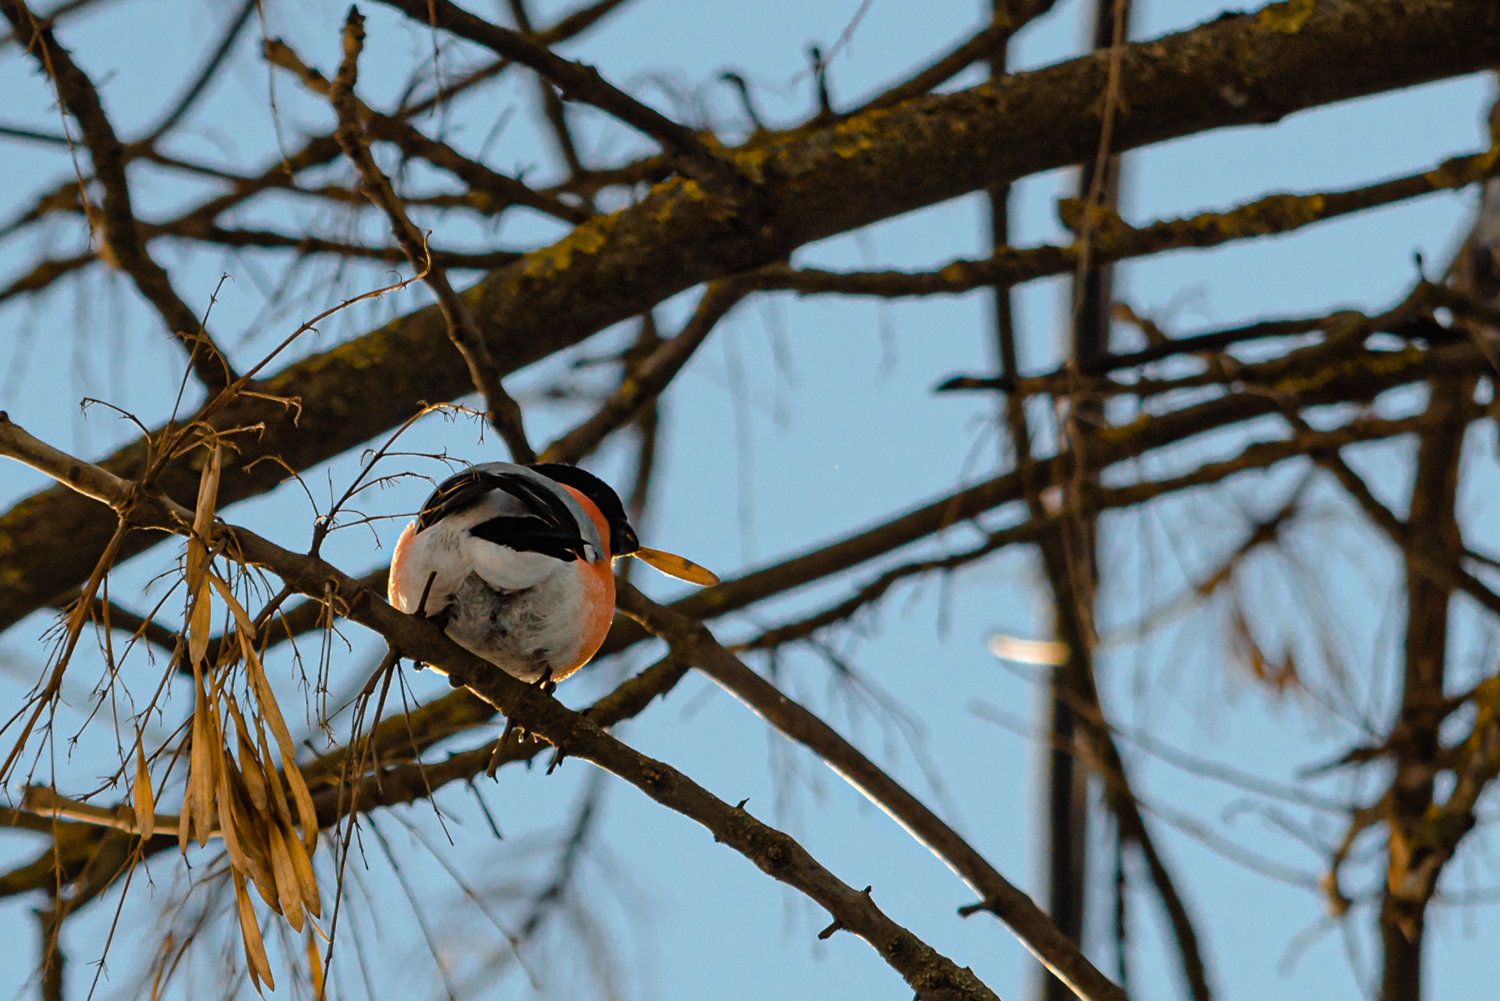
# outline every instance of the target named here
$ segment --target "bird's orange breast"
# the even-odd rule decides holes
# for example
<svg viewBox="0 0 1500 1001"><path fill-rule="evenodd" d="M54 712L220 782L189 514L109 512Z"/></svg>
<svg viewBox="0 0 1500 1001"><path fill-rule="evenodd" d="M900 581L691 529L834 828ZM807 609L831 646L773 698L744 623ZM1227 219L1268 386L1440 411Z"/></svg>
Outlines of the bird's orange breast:
<svg viewBox="0 0 1500 1001"><path fill-rule="evenodd" d="M558 679L586 664L602 645L613 619L615 606L615 584L609 547L610 531L607 520L591 499L565 483L562 487L575 498L594 524L601 540L602 556L593 562L577 561L579 581L584 597L582 612L580 617L579 660L556 675Z"/></svg>

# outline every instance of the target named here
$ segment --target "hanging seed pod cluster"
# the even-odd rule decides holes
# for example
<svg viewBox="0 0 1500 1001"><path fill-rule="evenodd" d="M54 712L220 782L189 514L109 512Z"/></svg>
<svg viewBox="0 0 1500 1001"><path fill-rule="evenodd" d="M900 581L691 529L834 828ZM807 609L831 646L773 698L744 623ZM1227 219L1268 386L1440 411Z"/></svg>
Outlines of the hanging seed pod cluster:
<svg viewBox="0 0 1500 1001"><path fill-rule="evenodd" d="M266 905L284 917L295 932L303 930L304 914L319 917L322 907L311 859L316 848L318 825L311 794L295 762L295 746L263 669L256 625L225 579L215 572L210 537L223 458L222 446L217 446L202 473L192 533L187 546L187 653L191 664L195 694L190 740L189 777L176 833L183 852L192 838L205 845L210 838L222 837L227 851L250 975L255 984L275 985L247 884L252 884ZM232 635L226 635L215 662L208 659L210 632L218 602L233 621ZM142 805L142 787L150 800L149 781L142 782L138 763L137 814L143 837L155 821Z"/></svg>

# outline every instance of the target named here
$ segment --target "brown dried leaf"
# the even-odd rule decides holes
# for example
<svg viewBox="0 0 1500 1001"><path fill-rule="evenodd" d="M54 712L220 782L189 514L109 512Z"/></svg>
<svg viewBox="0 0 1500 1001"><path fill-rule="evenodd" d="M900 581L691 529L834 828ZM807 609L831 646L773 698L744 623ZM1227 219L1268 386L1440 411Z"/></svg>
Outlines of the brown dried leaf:
<svg viewBox="0 0 1500 1001"><path fill-rule="evenodd" d="M137 730L136 751L136 771L133 795L137 832L143 841L151 839L155 830L155 805L149 772L146 762L141 735Z"/></svg>
<svg viewBox="0 0 1500 1001"><path fill-rule="evenodd" d="M243 782L227 753L224 768L228 789L221 789L221 801L228 800L228 818L242 858L248 868L246 872L252 879L265 902L275 911L281 912L277 883L271 858L267 826L263 818L249 809L243 791Z"/></svg>
<svg viewBox="0 0 1500 1001"><path fill-rule="evenodd" d="M307 785L296 764L289 755L282 753L283 770L297 804L303 843L310 857L315 852L319 828L315 808Z"/></svg>
<svg viewBox="0 0 1500 1001"><path fill-rule="evenodd" d="M252 642L257 634L252 619L234 595L228 584L211 571L206 580L217 590L231 611L237 626L242 635L249 637Z"/></svg>
<svg viewBox="0 0 1500 1001"><path fill-rule="evenodd" d="M221 775L220 779L217 802L219 825L230 861L231 869L237 874L251 874L251 864L240 843L239 834L234 825L228 793L227 779Z"/></svg>
<svg viewBox="0 0 1500 1001"><path fill-rule="evenodd" d="M324 980L322 960L317 941L314 935L314 927L310 924L306 942L306 950L311 984L313 991L313 1001L324 1001Z"/></svg>
<svg viewBox="0 0 1500 1001"><path fill-rule="evenodd" d="M268 764L273 760L260 719L256 718L257 737L262 761L266 763L265 772L268 789L268 797L275 810L276 816L284 826L290 828L293 822L279 772Z"/></svg>
<svg viewBox="0 0 1500 1001"><path fill-rule="evenodd" d="M263 667L250 639L244 632L239 631L240 641L245 660L247 674L261 710L261 715L269 726L277 741L284 758L295 754L296 749L264 672Z"/></svg>
<svg viewBox="0 0 1500 1001"><path fill-rule="evenodd" d="M288 836L284 838L293 866L293 871L304 907L315 917L321 917L321 902L314 869L303 843L295 837Z"/></svg>
<svg viewBox="0 0 1500 1001"><path fill-rule="evenodd" d="M271 869L276 882L276 893L282 904L283 913L293 930L298 932L302 930L303 918L300 887L297 880L289 850L279 824L272 820L266 827Z"/></svg>
<svg viewBox="0 0 1500 1001"><path fill-rule="evenodd" d="M212 524L222 463L222 448L216 447L213 455L202 470L192 532L188 542L186 574L189 595L197 595L201 589L204 573L208 567L207 533Z"/></svg>
<svg viewBox="0 0 1500 1001"><path fill-rule="evenodd" d="M232 870L232 875L238 907L238 915L247 957L247 966L254 986L259 995L262 981L273 991L275 986L265 948L251 902L240 873Z"/></svg>
<svg viewBox="0 0 1500 1001"><path fill-rule="evenodd" d="M262 763L252 742L244 719L233 696L226 693L226 704L235 723L239 761L239 769L244 781L250 803L258 811L265 814L270 808L267 792L267 784Z"/></svg>
<svg viewBox="0 0 1500 1001"><path fill-rule="evenodd" d="M217 499L217 494L222 470L223 446L216 444L210 459L204 466L201 474L193 527L194 535L205 542L214 517Z"/></svg>
<svg viewBox="0 0 1500 1001"><path fill-rule="evenodd" d="M199 586L189 620L189 655L193 664L197 664L204 660L210 640L212 624L212 606L210 588L204 583Z"/></svg>
<svg viewBox="0 0 1500 1001"><path fill-rule="evenodd" d="M214 792L218 784L214 768L220 749L212 719L200 661L194 661L195 705L192 727L192 745L190 755L190 778L182 812L192 814L195 835L200 845L206 845L213 822L213 808Z"/></svg>
<svg viewBox="0 0 1500 1001"><path fill-rule="evenodd" d="M188 593L190 597L198 593L201 589L202 575L206 560L206 547L195 537L190 537L187 546L186 571L185 579L188 586Z"/></svg>
<svg viewBox="0 0 1500 1001"><path fill-rule="evenodd" d="M191 820L190 802L192 795L191 782L184 796L184 803L178 819L177 834L180 852L185 856L190 838Z"/></svg>
<svg viewBox="0 0 1500 1001"><path fill-rule="evenodd" d="M318 829L316 814L310 793L294 759L295 747L265 675L258 656L246 635L241 631L241 645L245 656L246 672L259 702L261 715L277 740L280 751L284 775L297 804L303 842L309 854L315 853Z"/></svg>

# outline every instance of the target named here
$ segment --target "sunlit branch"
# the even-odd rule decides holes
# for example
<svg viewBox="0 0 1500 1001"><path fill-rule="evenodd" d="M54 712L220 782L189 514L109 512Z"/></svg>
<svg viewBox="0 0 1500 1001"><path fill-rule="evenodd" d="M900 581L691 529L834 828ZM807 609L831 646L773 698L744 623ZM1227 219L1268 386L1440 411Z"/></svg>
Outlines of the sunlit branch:
<svg viewBox="0 0 1500 1001"><path fill-rule="evenodd" d="M125 169L125 152L102 106L93 82L73 61L69 52L58 44L49 27L42 26L23 0L2 0L0 7L18 36L28 40L27 49L54 82L60 99L80 128L103 193L103 202L97 209L89 208L90 221L110 261L130 276L140 293L156 308L171 335L180 341L192 360L196 374L211 391L222 387L236 378L226 356L212 343L197 313L182 300L172 286L166 271L151 258L136 225Z"/></svg>
<svg viewBox="0 0 1500 1001"><path fill-rule="evenodd" d="M659 142L681 172L722 193L740 192L746 184L731 162L720 158L690 129L675 122L608 83L594 67L564 59L531 36L495 25L445 0L379 0L399 10L418 23L431 25L476 43L532 69L548 81L558 86L567 98L592 104Z"/></svg>
<svg viewBox="0 0 1500 1001"><path fill-rule="evenodd" d="M385 212L397 243L434 293L447 325L449 338L463 357L475 387L485 398L489 420L506 443L514 462L534 463L536 456L526 437L519 405L504 389L500 372L470 307L453 289L443 269L434 263L427 251L425 235L410 221L388 178L375 163L362 133L359 118L359 102L353 93L358 71L358 59L364 43L364 18L351 6L344 30L344 57L328 94L341 122L335 138L361 175L365 194Z"/></svg>
<svg viewBox="0 0 1500 1001"><path fill-rule="evenodd" d="M443 669L452 681L470 688L532 734L543 737L564 755L591 761L640 789L649 797L699 823L770 876L798 890L829 910L839 925L869 942L925 1001L994 1000L996 996L967 969L959 967L891 919L875 904L870 894L856 890L827 871L793 839L712 795L677 769L625 746L583 715L571 711L534 686L525 685L457 646L433 622L399 613L364 586L318 558L291 552L249 531L220 523L214 527L230 541L225 555L268 570L305 595L335 601L341 613L383 635L392 648ZM113 508L131 523L173 532L187 531L193 515L158 493L146 491L45 445L8 421L0 424L0 454L20 459Z"/></svg>
<svg viewBox="0 0 1500 1001"><path fill-rule="evenodd" d="M985 907L1008 924L1034 954L1087 1001L1124 1001L1126 994L1099 972L1073 943L1068 940L1026 894L1007 880L941 819L815 715L786 696L724 649L701 623L649 600L628 584L619 589L618 607L669 643L675 658L699 668L742 700L785 735L810 748L958 872L982 896Z"/></svg>

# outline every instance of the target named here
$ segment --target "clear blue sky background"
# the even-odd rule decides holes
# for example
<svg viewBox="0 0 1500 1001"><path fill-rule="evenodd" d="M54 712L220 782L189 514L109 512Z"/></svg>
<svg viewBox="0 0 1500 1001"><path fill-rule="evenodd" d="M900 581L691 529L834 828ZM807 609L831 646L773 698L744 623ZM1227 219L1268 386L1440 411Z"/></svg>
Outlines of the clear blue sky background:
<svg viewBox="0 0 1500 1001"><path fill-rule="evenodd" d="M998 460L990 400L932 394L942 377L992 367L986 297L975 295L912 304L768 298L738 308L668 393L662 473L644 538L729 574L803 549L993 472ZM1229 657L1224 603L1138 639L1128 628L1147 609L1165 605L1243 536L1246 516L1274 511L1301 475L1292 470L1238 478L1223 490L1105 519L1103 624L1114 627L1100 665L1110 711L1123 728L1279 782L1338 754L1360 735L1352 712L1378 723L1388 716L1400 610L1394 554L1329 491L1317 489L1284 554L1253 560L1239 584L1270 647L1290 642L1313 687L1337 693L1337 670L1318 653L1324 640L1350 675L1338 717L1302 700L1275 701L1248 683ZM1015 882L1034 887L1038 748L1027 734L980 717L977 701L1024 720L1040 720L1037 689L985 652L991 631L1042 636L1049 618L1034 558L1016 550L950 580L901 591L831 644L922 729L909 744L890 715L846 694L823 658L804 649L782 658L779 680L919 791ZM846 934L816 941L826 916L679 817L610 781L603 823L579 883L624 994L649 998L908 997L910 992L864 943ZM787 828L832 870L1009 999L1029 995L1036 966L998 922L954 916L973 897L958 878L847 785L700 678L691 678L622 733L631 744L674 763L719 795ZM1376 967L1369 907L1323 935L1318 894L1254 872L1204 842L1252 854L1296 878L1315 878L1324 859L1232 786L1191 776L1126 744L1138 782L1201 926L1221 998L1359 997ZM1140 221L1230 206L1267 192L1337 189L1426 168L1482 146L1491 82L1472 77L1147 149L1131 155L1123 214ZM1116 292L1178 333L1349 306L1379 311L1414 280L1413 251L1445 263L1474 206L1469 192L1429 197L1277 239L1126 265ZM121 280L100 274L0 311L0 409L53 444L97 457L133 433L104 408L80 414L80 397L102 397L154 425L168 414L182 360ZM805 44L837 39L860 4L638 0L566 51L662 107L734 131L743 125L716 74L732 66L751 79L773 124L808 113ZM482 790L507 839L497 844L466 789L440 793L452 847L426 805L377 822L458 980L499 943L494 931L410 830L420 831L503 915L516 888L541 880L591 767L575 760L552 776L511 768ZM97 81L120 131L133 137L163 109L229 9L216 4L118 3L67 24L60 34ZM263 310L272 266L161 244L156 252L195 307L230 273L211 322L242 366L329 300L381 283L380 269L310 266L280 312ZM234 65L170 148L207 159L257 165L332 118L280 76L272 122L265 71L248 36ZM875 0L830 72L840 106L913 69L977 26L977 4ZM398 877L371 836L350 917L379 997L436 998L433 961ZM803 250L798 263L922 268L983 252L983 202L971 196ZM447 125L460 148L478 150L501 114L517 111L489 149L492 164L543 179L557 170L551 146L530 127L532 81L517 76L466 103ZM1432 998L1488 998L1497 933L1493 905L1440 908L1429 932ZM431 58L431 35L367 3L371 23L360 91L378 107L393 100L412 62ZM159 859L125 904L100 995L129 991L178 861ZM597 388L605 379L568 365L626 342L621 328L513 378L537 441L572 424L586 408L539 401L537 390L561 380ZM1132 994L1141 1000L1181 996L1155 899L1136 891L1130 905ZM336 65L341 4L266 4L271 27L328 74ZM1044 370L1059 358L1059 282L1037 282L1018 293L1026 367ZM576 928L566 928L530 957L538 976L557 997L601 995ZM1018 66L1040 66L1079 52L1088 5L1065 0L1013 46ZM44 84L13 46L0 54L0 120L57 128ZM1470 434L1463 516L1472 545L1491 545L1495 439L1488 425ZM290 546L305 545L310 525L307 497L293 486L230 509L227 516ZM50 147L0 144L6 219L39 186L68 176L68 158ZM28 900L0 904L0 998L25 994L36 941ZM0 705L13 704L42 668L46 616L34 615L0 640ZM1018 245L1061 239L1053 204L1074 182L1060 172L1022 181L1015 200ZM83 997L111 922L112 898L69 926L70 997ZM336 533L325 553L353 573L376 566L402 526L398 518ZM450 244L520 247L547 241L557 225L516 212L496 231L449 219ZM431 419L412 432L408 446L477 461L499 454L467 424ZM876 571L866 566L842 581L788 597L718 631L729 638L833 599ZM423 299L418 290L346 311L293 353L313 353ZM1140 0L1135 38L1176 31L1219 14L1217 3ZM55 755L59 787L82 790L114 766L114 748L96 741ZM0 246L0 274L15 275L40 245L72 254L85 236L73 220ZM159 219L207 190L177 175L139 174L139 214ZM1281 431L1272 422L1200 443L1119 474L1149 476ZM1459 605L1454 688L1478 675L1493 637L1471 608ZM1404 508L1409 442L1359 451L1382 496ZM238 217L243 224L351 226L302 200L268 199ZM1477 835L1444 884L1458 895L1500 884L1496 855ZM119 568L111 592L134 608L177 551L167 545ZM365 676L381 648L352 626L334 656L334 690ZM586 160L607 161L643 145L576 108ZM568 682L559 697L578 706L651 657L646 649ZM1325 846L1341 835L1340 817L1258 799ZM365 499L368 513L397 516L417 507L428 486L411 480ZM100 664L76 661L59 732L78 724ZM306 476L321 502L358 469L352 453ZM0 505L44 485L29 469L0 466ZM39 838L0 834L0 868L32 857ZM343 994L364 993L351 938L336 975ZM512 969L480 996L527 997L533 988ZM608 448L594 467L619 481L626 450ZM1376 784L1325 781L1322 792L1348 797ZM668 330L692 303L690 293L662 310ZM443 694L441 679L415 676L418 698ZM1392 414L1421 405L1410 392L1381 403ZM193 974L209 983L217 954L204 949ZM657 596L677 594L669 581L641 577ZM128 678L141 691L153 670L142 661ZM1090 945L1105 939L1101 905ZM297 693L283 660L284 700ZM236 937L222 961L240 963Z"/></svg>

